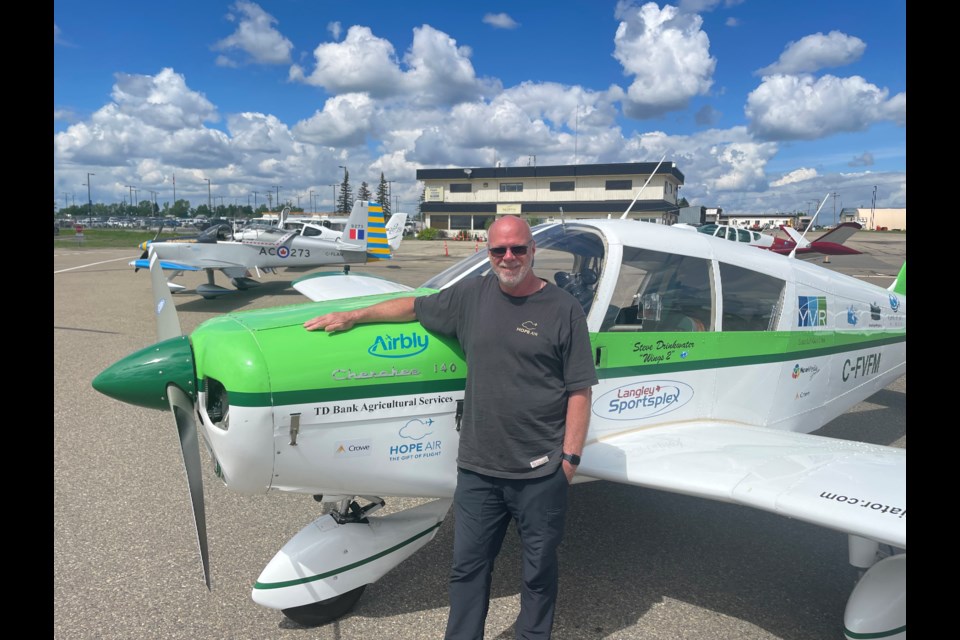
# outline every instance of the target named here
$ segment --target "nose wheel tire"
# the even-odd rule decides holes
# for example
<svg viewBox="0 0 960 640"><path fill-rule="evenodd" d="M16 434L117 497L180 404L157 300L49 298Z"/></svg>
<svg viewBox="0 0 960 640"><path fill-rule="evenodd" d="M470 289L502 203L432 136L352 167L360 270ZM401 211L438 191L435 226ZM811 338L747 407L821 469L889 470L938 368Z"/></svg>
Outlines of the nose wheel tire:
<svg viewBox="0 0 960 640"><path fill-rule="evenodd" d="M300 625L306 627L315 627L329 623L341 617L350 611L356 604L365 589L366 584L343 594L326 600L282 610L285 616Z"/></svg>

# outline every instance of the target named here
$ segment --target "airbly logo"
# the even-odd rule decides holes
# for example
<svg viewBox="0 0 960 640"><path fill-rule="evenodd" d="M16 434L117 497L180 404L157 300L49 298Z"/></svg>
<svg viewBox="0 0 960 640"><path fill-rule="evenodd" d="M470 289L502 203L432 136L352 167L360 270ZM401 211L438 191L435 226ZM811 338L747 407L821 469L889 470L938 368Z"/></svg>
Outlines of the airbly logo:
<svg viewBox="0 0 960 640"><path fill-rule="evenodd" d="M390 358L403 358L416 355L426 350L428 345L428 336L413 332L409 334L402 333L397 336L383 335L377 337L374 342L368 349L369 354L377 357Z"/></svg>

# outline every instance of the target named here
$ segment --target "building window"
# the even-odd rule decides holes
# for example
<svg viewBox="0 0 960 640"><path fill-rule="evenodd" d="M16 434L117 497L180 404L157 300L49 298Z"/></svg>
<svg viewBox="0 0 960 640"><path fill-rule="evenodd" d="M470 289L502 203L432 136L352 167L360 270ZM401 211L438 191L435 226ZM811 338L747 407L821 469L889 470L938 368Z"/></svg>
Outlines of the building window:
<svg viewBox="0 0 960 640"><path fill-rule="evenodd" d="M605 190L628 190L632 189L632 180L607 180L605 184Z"/></svg>
<svg viewBox="0 0 960 640"><path fill-rule="evenodd" d="M550 182L550 191L575 191L575 185L574 181L557 181L555 182Z"/></svg>
<svg viewBox="0 0 960 640"><path fill-rule="evenodd" d="M522 181L517 183L500 183L499 188L501 193L516 193L523 192L523 185Z"/></svg>
<svg viewBox="0 0 960 640"><path fill-rule="evenodd" d="M467 230L471 229L472 216L468 215L450 215L450 221L449 228L453 230Z"/></svg>
<svg viewBox="0 0 960 640"><path fill-rule="evenodd" d="M430 217L430 227L433 228L445 230L449 228L449 215L444 215L432 214Z"/></svg>
<svg viewBox="0 0 960 640"><path fill-rule="evenodd" d="M452 193L472 193L472 183L451 183L449 186L449 191Z"/></svg>

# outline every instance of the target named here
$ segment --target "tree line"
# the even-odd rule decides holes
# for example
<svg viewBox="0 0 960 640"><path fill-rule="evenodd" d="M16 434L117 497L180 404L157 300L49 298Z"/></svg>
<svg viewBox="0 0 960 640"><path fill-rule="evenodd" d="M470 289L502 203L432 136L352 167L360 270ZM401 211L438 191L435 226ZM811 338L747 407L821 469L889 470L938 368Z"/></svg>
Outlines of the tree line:
<svg viewBox="0 0 960 640"><path fill-rule="evenodd" d="M54 217L86 218L91 217L159 217L194 218L203 216L209 218L251 218L278 211L284 207L289 207L291 213L305 213L305 209L288 201L272 208L267 202L256 206L233 204L223 204L221 195L213 198L221 200L221 204L211 206L207 202L193 207L188 199L177 199L172 205L167 201L160 205L147 199L135 204L126 203L105 203L97 202L60 206L54 202ZM382 172L375 198L366 182L362 182L355 197L349 179L349 172L344 170L344 179L341 183L334 214L349 215L355 199L378 202L383 208L384 214L388 217L392 213L389 185Z"/></svg>

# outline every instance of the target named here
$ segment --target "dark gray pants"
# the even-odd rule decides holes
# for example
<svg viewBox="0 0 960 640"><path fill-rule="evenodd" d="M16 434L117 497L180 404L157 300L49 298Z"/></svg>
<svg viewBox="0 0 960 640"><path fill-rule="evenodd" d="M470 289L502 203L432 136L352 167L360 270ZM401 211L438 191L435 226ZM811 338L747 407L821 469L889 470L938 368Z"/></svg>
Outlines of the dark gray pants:
<svg viewBox="0 0 960 640"><path fill-rule="evenodd" d="M521 607L515 626L516 638L526 640L550 638L558 589L557 549L563 536L569 484L561 467L556 472L545 477L528 480L501 479L460 469L454 498L455 524L454 556L450 580L450 610L445 640L478 640L483 638L485 620L488 613L492 571L511 519L516 522L522 549L522 574Z"/></svg>

